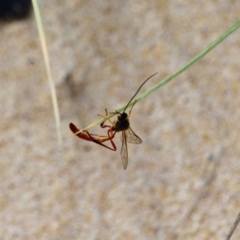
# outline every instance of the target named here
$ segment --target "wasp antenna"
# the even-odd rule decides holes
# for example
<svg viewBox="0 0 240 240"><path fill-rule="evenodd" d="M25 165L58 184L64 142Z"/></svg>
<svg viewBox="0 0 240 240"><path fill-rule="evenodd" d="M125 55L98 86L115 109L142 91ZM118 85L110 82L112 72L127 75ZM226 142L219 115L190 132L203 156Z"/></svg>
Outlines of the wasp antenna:
<svg viewBox="0 0 240 240"><path fill-rule="evenodd" d="M154 76L159 72L157 72L155 73L146 79L141 85L133 96L128 103L125 108L123 112L123 114L128 107L131 102L140 90L145 83Z"/></svg>

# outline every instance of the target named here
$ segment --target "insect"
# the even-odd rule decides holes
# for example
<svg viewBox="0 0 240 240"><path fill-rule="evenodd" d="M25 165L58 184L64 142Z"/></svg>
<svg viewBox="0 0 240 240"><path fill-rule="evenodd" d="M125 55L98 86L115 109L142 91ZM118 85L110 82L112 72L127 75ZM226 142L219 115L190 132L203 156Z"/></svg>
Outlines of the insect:
<svg viewBox="0 0 240 240"><path fill-rule="evenodd" d="M113 151L117 150L116 146L113 140L117 132L122 132L121 136L121 140L122 144L120 153L124 170L126 170L128 163L128 154L127 143L140 144L143 142L134 132L131 128L129 120L131 115L132 110L137 101L135 100L131 107L131 108L128 114L125 112L129 105L145 83L151 78L157 74L156 72L144 81L130 100L124 109L122 113L116 110L114 113L118 114L117 119L118 120L112 121L109 118L108 120L112 125L106 125L104 120L100 125L103 128L108 128L107 136L103 136L95 134L92 134L87 131L81 131L71 122L69 126L72 132L77 136L82 139L93 142L109 149ZM110 140L111 147L103 143ZM105 115L104 117L108 116L108 112L105 108Z"/></svg>

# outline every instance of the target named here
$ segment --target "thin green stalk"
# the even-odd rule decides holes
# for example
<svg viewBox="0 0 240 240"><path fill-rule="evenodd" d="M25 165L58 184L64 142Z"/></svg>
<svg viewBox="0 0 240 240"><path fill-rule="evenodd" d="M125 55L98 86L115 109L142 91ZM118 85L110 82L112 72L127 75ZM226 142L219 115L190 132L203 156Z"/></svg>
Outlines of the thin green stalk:
<svg viewBox="0 0 240 240"><path fill-rule="evenodd" d="M53 106L55 119L57 133L58 143L61 144L62 142L62 140L60 128L60 118L58 105L55 87L52 77L51 72L49 57L47 47L45 35L43 29L43 27L40 13L38 5L37 0L32 0L33 6L34 11L37 24L38 32L39 32L40 40L44 58L45 65L49 82L52 99Z"/></svg>
<svg viewBox="0 0 240 240"><path fill-rule="evenodd" d="M240 27L240 21L239 19L236 23L220 36L208 46L201 52L176 72L169 76L159 83L154 86L150 89L136 98L131 102L128 107L132 106L135 101L139 102L140 101L148 96L175 78L195 63L201 59L209 52L223 41ZM96 125L99 124L105 120L109 119L115 115L117 114L115 113L111 113L113 114L110 114L104 118L99 119L99 120L94 122L83 129L82 130L82 131L87 130ZM122 107L116 111L120 112L124 110L126 106Z"/></svg>

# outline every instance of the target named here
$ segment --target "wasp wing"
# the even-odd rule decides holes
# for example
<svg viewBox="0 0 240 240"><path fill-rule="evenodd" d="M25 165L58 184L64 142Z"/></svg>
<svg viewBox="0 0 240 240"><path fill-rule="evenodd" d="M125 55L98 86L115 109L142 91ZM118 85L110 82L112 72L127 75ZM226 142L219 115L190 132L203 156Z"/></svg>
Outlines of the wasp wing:
<svg viewBox="0 0 240 240"><path fill-rule="evenodd" d="M127 139L126 139L128 143L139 144L143 143L142 142L142 140L135 134L131 128L130 126L126 131L126 133Z"/></svg>
<svg viewBox="0 0 240 240"><path fill-rule="evenodd" d="M126 132L124 129L122 132L121 139L122 143L121 152L121 157L124 170L126 170L128 163L128 157L127 142L127 137Z"/></svg>

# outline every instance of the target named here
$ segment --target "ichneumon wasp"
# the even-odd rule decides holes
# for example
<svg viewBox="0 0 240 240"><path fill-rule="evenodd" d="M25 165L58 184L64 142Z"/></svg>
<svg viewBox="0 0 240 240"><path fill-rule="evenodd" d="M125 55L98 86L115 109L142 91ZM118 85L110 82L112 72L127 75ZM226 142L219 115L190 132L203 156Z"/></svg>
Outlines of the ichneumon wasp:
<svg viewBox="0 0 240 240"><path fill-rule="evenodd" d="M134 98L138 93L144 84L151 78L157 74L156 72L144 81L130 100L124 109L123 112L115 111L117 115L117 120L113 121L108 119L111 125L106 125L104 120L100 125L103 128L108 128L107 136L103 136L89 133L87 130L81 131L71 122L69 126L71 130L75 135L84 140L93 142L109 149L113 151L117 150L116 146L113 140L117 132L122 132L121 137L122 146L121 147L121 157L124 170L126 170L128 163L128 154L127 143L140 144L143 142L134 132L131 128L129 120L131 115L132 110L137 101L135 100L131 107L131 108L128 114L125 112L128 107ZM110 140L111 147L103 143ZM105 115L104 117L108 116L108 112L105 108Z"/></svg>

